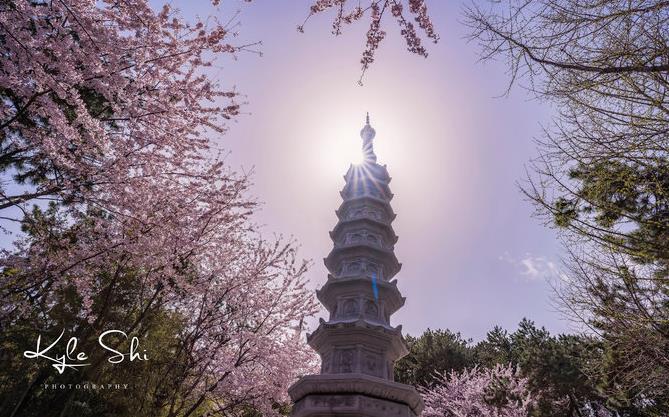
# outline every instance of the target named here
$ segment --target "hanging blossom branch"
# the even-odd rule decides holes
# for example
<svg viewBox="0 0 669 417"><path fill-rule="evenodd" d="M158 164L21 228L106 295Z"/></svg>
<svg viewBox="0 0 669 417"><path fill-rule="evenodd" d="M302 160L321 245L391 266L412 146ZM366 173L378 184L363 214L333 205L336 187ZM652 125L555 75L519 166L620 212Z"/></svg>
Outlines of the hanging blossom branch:
<svg viewBox="0 0 669 417"><path fill-rule="evenodd" d="M370 18L369 27L366 36L367 40L361 59L362 71L359 83L361 84L365 73L375 59L375 54L380 44L384 39L387 33L380 28L384 17L389 12L399 25L401 36L405 39L408 51L424 57L428 56L427 50L423 45L423 41L416 28L414 21L423 32L425 37L435 43L439 41L439 36L436 32L424 0L377 0L371 1L365 5L359 1L357 5L348 9L348 0L318 0L310 8L310 12L303 24L298 26L298 31L304 32L304 27L310 18L315 15L333 9L337 10L332 25L332 33L336 36L341 34L344 27L362 19L367 13ZM409 16L405 13L408 6Z"/></svg>

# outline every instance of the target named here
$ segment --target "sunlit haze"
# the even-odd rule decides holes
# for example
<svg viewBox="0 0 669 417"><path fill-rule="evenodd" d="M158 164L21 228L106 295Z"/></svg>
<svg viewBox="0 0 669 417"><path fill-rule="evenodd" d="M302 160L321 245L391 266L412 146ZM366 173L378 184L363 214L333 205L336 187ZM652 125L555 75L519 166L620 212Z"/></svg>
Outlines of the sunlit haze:
<svg viewBox="0 0 669 417"><path fill-rule="evenodd" d="M460 24L461 3L429 1L430 11L442 38L438 45L429 45L430 56L426 59L407 53L395 27L387 27L388 36L361 87L356 83L360 75L359 57L365 43L365 26L354 26L339 37L331 36L329 16L320 15L309 22L303 35L295 30L308 11L309 1L259 2L226 2L222 14L241 10L240 43L262 40L262 57L246 52L216 71L222 84L235 86L248 100L242 115L219 141L231 154L228 160L235 168L253 172L253 194L264 203L256 218L266 234L282 234L301 243L300 255L313 261L309 276L314 289L326 281L327 273L322 261L332 247L328 234L337 221L334 212L341 202L340 193L348 166L360 158L361 142L359 134L368 111L376 134L374 145L379 164L386 164L393 179L390 186L395 196L391 204L398 215L393 225L399 237L395 252L403 266L397 277L401 291L407 298L407 304L393 319L412 335L428 328L448 328L478 339L496 324L512 330L523 317L529 317L557 332L569 329L551 304L552 293L547 281L559 266L559 246L553 233L532 216L533 209L519 191L517 183L525 178L525 164L536 155L532 139L541 134L541 123L549 123L550 111L518 88L509 97L495 98L504 92L508 82L503 65L478 63L475 47L463 39L467 29ZM187 15L199 12L184 1L182 9Z"/></svg>

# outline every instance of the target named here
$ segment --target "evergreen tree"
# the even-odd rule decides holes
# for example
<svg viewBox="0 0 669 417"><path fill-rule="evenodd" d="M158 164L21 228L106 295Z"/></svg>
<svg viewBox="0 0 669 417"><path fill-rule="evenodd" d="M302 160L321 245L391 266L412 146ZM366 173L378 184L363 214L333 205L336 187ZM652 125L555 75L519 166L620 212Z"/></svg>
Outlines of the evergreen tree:
<svg viewBox="0 0 669 417"><path fill-rule="evenodd" d="M538 142L540 156L532 163L533 172L523 190L548 223L556 226L562 235L568 255L565 283L557 283L566 312L590 328L605 341L603 360L590 362L588 372L602 381L601 388L622 407L655 407L660 415L669 413L669 146L667 131L669 126L669 32L669 3L662 1L543 0L535 2L506 0L486 10L473 5L467 12L468 23L485 59L506 59L513 81L522 81L538 96L551 102L557 110L555 120Z"/></svg>
<svg viewBox="0 0 669 417"><path fill-rule="evenodd" d="M452 371L459 371L473 366L473 353L469 345L471 341L463 339L459 333L453 333L448 330L427 330L420 337L405 336L410 353L395 364L395 380L405 384L426 386L435 381L437 373L445 374Z"/></svg>

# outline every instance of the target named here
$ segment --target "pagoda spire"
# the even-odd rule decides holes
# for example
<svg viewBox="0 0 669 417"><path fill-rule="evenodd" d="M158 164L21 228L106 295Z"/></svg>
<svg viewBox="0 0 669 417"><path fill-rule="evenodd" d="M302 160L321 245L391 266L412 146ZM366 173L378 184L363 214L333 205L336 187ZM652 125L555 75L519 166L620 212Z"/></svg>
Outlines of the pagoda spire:
<svg viewBox="0 0 669 417"><path fill-rule="evenodd" d="M363 140L363 146L362 144L364 162L370 162L375 163L377 159L373 149L373 140L376 134L375 130L370 124L370 119L368 111L366 117L366 123L362 130L361 129L360 135Z"/></svg>
<svg viewBox="0 0 669 417"><path fill-rule="evenodd" d="M324 261L329 272L327 281L317 292L318 298L328 311L328 321L321 319L319 326L313 333L307 335L307 342L321 356L321 374L305 376L290 387L289 393L294 403L292 417L328 417L345 416L368 417L415 417L421 414L423 404L419 394L413 387L394 382L394 363L409 352L399 326L392 326L389 319L405 302L394 278L401 268L393 250L397 239L392 226L395 215L389 203L393 196L389 188L390 177L385 167L377 164L372 144L376 131L370 126L368 114L361 134L365 156L364 166L351 166L345 177L346 184L341 192L343 201L336 213L339 220L330 234L334 246Z"/></svg>

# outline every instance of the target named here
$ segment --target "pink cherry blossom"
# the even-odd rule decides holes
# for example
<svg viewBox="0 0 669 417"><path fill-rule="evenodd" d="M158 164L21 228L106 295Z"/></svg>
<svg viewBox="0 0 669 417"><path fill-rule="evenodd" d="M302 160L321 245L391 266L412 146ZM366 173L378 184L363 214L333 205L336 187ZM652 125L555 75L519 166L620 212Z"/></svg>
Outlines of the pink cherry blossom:
<svg viewBox="0 0 669 417"><path fill-rule="evenodd" d="M493 369L477 368L465 370L460 373L452 372L447 375L440 375L435 386L420 390L426 405L422 417L528 417L531 408L534 403L534 399L528 388L528 380L519 376L511 365L506 366L498 365Z"/></svg>
<svg viewBox="0 0 669 417"><path fill-rule="evenodd" d="M2 61L0 68L0 141L4 175L15 175L15 181L0 185L0 212L29 214L32 203L55 202L59 220L17 240L15 249L1 252L0 268L6 272L0 285L0 320L3 327L35 308L53 306L58 288L74 287L82 300L81 319L94 323L99 319L91 308L93 296L101 291L99 276L102 271L134 271L143 289L135 298L140 309L163 307L184 317L193 363L185 378L192 389L182 405L183 414L204 401L224 407L241 402L249 402L268 415L273 415L272 404L287 400L286 389L300 374L311 373L315 355L295 332L295 324L316 310L315 296L305 286L305 265L297 260L293 243L263 239L250 219L256 204L247 196L248 178L230 170L209 138L225 132L225 122L239 113L238 92L221 87L206 71L222 56L230 56L252 46L234 45L231 28L213 18L189 23L167 5L155 12L146 0L102 1L76 0L45 2L18 0L4 6L0 18ZM30 226L30 214L23 219Z"/></svg>

